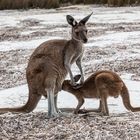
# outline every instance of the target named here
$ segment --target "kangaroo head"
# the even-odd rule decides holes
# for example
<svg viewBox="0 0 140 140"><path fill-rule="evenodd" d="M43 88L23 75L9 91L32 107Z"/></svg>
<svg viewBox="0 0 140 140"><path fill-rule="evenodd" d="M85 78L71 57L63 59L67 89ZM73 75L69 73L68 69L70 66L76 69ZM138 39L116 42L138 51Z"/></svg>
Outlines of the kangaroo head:
<svg viewBox="0 0 140 140"><path fill-rule="evenodd" d="M79 23L70 15L68 15L66 16L67 20L67 21L72 27L72 38L75 40L80 41L84 43L86 43L88 41L87 36L87 29L85 25L86 23L89 19L92 14L91 12L91 14L82 19Z"/></svg>
<svg viewBox="0 0 140 140"><path fill-rule="evenodd" d="M71 80L64 80L63 84L62 85L62 90L69 91L74 88L73 87L71 84ZM75 82L78 82L81 77L80 73L78 76L77 74L74 78Z"/></svg>

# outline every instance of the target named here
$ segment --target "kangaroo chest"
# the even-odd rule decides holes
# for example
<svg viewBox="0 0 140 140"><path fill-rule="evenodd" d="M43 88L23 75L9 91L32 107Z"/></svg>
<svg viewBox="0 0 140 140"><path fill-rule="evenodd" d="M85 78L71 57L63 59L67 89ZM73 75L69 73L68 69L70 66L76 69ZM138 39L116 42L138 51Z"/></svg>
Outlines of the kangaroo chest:
<svg viewBox="0 0 140 140"><path fill-rule="evenodd" d="M84 49L82 45L78 46L76 46L74 53L73 51L72 61L71 59L71 64L74 63L77 59L82 58L84 50Z"/></svg>

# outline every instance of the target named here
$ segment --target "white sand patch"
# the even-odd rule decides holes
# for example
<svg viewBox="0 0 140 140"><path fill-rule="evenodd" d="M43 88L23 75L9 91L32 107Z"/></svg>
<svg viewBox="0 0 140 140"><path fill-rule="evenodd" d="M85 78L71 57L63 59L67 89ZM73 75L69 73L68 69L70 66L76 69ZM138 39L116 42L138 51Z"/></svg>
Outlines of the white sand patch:
<svg viewBox="0 0 140 140"><path fill-rule="evenodd" d="M0 42L0 51L7 51L11 50L24 49L33 49L37 47L42 43L48 40L55 39L63 39L59 37L45 37L47 38L43 38L38 40L22 41L10 41Z"/></svg>

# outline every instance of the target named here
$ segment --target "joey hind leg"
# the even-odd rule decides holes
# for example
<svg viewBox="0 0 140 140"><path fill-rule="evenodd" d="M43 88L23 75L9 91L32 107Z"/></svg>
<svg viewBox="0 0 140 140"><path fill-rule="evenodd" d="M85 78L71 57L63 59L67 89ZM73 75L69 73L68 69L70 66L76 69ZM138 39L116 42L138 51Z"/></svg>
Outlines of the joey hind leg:
<svg viewBox="0 0 140 140"><path fill-rule="evenodd" d="M104 115L108 116L109 114L109 112L107 102L107 97L106 92L102 92L101 95L101 111L102 115Z"/></svg>

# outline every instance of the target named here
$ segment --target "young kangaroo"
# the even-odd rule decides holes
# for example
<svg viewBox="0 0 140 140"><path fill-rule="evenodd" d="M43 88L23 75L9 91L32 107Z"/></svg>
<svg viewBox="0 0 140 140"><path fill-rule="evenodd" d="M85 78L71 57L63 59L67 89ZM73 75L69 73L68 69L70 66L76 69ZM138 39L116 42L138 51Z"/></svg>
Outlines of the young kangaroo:
<svg viewBox="0 0 140 140"><path fill-rule="evenodd" d="M109 112L107 104L107 99L109 96L117 98L115 97L118 97L120 95L122 98L123 103L126 108L127 109L132 111L133 112L140 111L140 107L135 108L131 106L130 102L128 89L120 77L115 73L111 71L103 70L101 71L96 72L86 79L84 83L80 88L76 89L71 85L69 80L66 80L63 82L62 89L71 93L76 96L77 100L78 100L78 104L74 112L74 113L78 113L78 112L80 108L83 104L84 102L84 98L95 98L100 99L100 104L99 109L95 110L87 110L87 112L96 111L96 112L100 112L104 115L109 115ZM75 78L76 82L77 81L79 80L81 76L80 75L76 75Z"/></svg>
<svg viewBox="0 0 140 140"><path fill-rule="evenodd" d="M53 40L47 41L43 43L38 47L35 50L31 56L26 70L26 74L29 91L29 97L27 102L24 106L16 108L2 108L0 109L0 113L9 112L7 111L14 112L31 112L36 106L42 95L48 98L48 117L56 117L60 115L60 112L58 111L56 103L57 103L57 93L61 90L62 86L62 84L68 72L70 74L71 80L71 84L75 86L75 82L70 68L73 63L76 62L76 63L79 68L81 72L81 82L82 84L84 80L83 73L81 66L81 60L83 52L83 43L85 43L88 41L87 36L87 30L85 25L92 13L83 19L78 23L72 16L68 15L67 16L67 21L72 27L72 38L69 40Z"/></svg>

